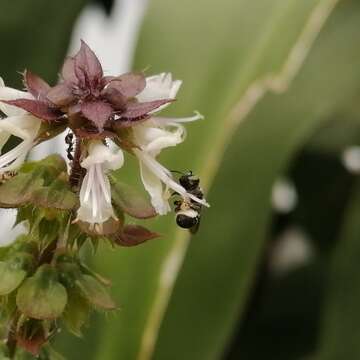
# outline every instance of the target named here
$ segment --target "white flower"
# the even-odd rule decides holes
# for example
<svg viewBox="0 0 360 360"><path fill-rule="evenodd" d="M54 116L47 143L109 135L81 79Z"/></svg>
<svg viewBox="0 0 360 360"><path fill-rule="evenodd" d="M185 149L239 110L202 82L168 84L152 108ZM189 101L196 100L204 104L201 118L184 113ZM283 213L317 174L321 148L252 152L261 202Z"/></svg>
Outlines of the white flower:
<svg viewBox="0 0 360 360"><path fill-rule="evenodd" d="M30 150L35 144L35 140L41 125L41 120L21 109L14 106L8 105L0 101L0 110L9 117L0 120L0 148L1 150L12 135L23 140L22 142L11 150L0 156L0 173L16 169L21 166ZM26 92L16 90L11 88L5 87L3 80L0 77L0 100L13 100L21 98L33 99L32 95Z"/></svg>
<svg viewBox="0 0 360 360"><path fill-rule="evenodd" d="M143 91L135 97L141 102L144 102L157 100L168 99L174 99L182 84L182 80L178 80L172 81L172 73L162 73L157 75L151 76L146 78L146 85ZM168 106L170 103L161 106L152 112L158 112Z"/></svg>
<svg viewBox="0 0 360 360"><path fill-rule="evenodd" d="M80 207L77 213L77 219L91 224L96 229L98 224L101 231L101 224L111 218L117 219L114 212L111 201L111 188L109 180L106 174L107 170L114 170L122 167L124 160L124 156L122 150L112 151L100 141L96 140L90 142L88 149L88 156L81 162L81 166L88 170L83 180L80 191Z"/></svg>
<svg viewBox="0 0 360 360"><path fill-rule="evenodd" d="M148 120L133 127L134 141L138 148L132 149L139 160L141 176L144 186L151 198L151 202L158 214L163 215L170 211L169 199L170 195L169 189L171 189L186 199L190 198L204 205L208 205L205 200L197 198L191 194L187 193L185 189L173 179L171 172L161 165L156 158L164 148L175 146L184 141L186 134L185 128L180 123L193 121L204 118L198 113L192 117L182 118L165 118L155 117ZM177 80L173 81L171 75L163 73L146 79L146 87L138 96L139 101L151 101L156 99L175 98L176 95L181 85L181 81Z"/></svg>

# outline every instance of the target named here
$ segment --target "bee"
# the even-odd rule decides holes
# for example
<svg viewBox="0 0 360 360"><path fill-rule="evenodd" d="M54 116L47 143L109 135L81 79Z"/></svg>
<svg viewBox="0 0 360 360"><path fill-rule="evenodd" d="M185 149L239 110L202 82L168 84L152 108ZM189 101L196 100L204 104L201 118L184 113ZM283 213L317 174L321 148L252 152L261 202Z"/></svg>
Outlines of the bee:
<svg viewBox="0 0 360 360"><path fill-rule="evenodd" d="M176 200L174 201L176 217L176 222L179 227L188 229L193 234L197 233L200 223L202 205L191 199L184 199L180 200ZM189 172L180 176L179 181L180 185L189 193L195 196L200 199L204 198L203 192L199 185L201 180L191 172L193 171L189 171Z"/></svg>
<svg viewBox="0 0 360 360"><path fill-rule="evenodd" d="M74 150L73 141L73 133L68 133L65 138L65 142L68 146L67 151L67 157L71 162L74 159L73 154L72 154Z"/></svg>

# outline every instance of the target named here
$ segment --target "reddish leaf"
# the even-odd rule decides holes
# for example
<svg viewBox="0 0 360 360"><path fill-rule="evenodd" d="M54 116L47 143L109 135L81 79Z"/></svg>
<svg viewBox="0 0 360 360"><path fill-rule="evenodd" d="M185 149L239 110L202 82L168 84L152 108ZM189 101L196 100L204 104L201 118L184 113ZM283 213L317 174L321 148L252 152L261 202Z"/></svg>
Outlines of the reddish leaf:
<svg viewBox="0 0 360 360"><path fill-rule="evenodd" d="M72 103L75 99L72 93L72 89L64 82L57 85L52 88L51 89L47 94L47 99L57 106L66 106Z"/></svg>
<svg viewBox="0 0 360 360"><path fill-rule="evenodd" d="M80 82L85 86L87 78L91 83L95 82L100 81L103 75L102 67L96 55L84 41L81 41L81 47L79 51L76 55L74 59L75 59L75 65L74 69L76 76Z"/></svg>
<svg viewBox="0 0 360 360"><path fill-rule="evenodd" d="M67 113L69 117L81 115L81 104L77 103L75 103L75 104L68 107L67 112Z"/></svg>
<svg viewBox="0 0 360 360"><path fill-rule="evenodd" d="M109 84L107 88L112 87L118 90L122 94L127 97L133 97L140 93L145 87L146 83L144 75L141 73L127 73L113 79Z"/></svg>
<svg viewBox="0 0 360 360"><path fill-rule="evenodd" d="M113 132L105 130L99 132L97 128L93 128L83 127L81 128L75 129L74 131L76 135L77 136L83 139L95 139L102 140L108 138L113 138L117 136L117 134Z"/></svg>
<svg viewBox="0 0 360 360"><path fill-rule="evenodd" d="M111 105L102 101L94 101L92 102L84 102L81 106L81 110L84 116L88 119L93 122L96 127L101 131L105 123L109 118L111 115L113 111Z"/></svg>
<svg viewBox="0 0 360 360"><path fill-rule="evenodd" d="M69 83L75 84L79 81L78 80L75 73L75 59L72 57L68 57L65 61L62 68L62 72L61 73L64 80Z"/></svg>
<svg viewBox="0 0 360 360"><path fill-rule="evenodd" d="M45 95L49 91L50 87L48 83L38 76L34 74L28 70L26 70L24 74L24 81L27 89L35 98L40 99L44 99Z"/></svg>
<svg viewBox="0 0 360 360"><path fill-rule="evenodd" d="M137 225L126 225L122 230L122 231L112 236L113 240L119 245L129 247L138 245L152 239L159 237L160 235L157 233L152 232L144 227Z"/></svg>
<svg viewBox="0 0 360 360"><path fill-rule="evenodd" d="M16 99L18 100L1 101L8 104L19 107L27 111L33 115L41 119L49 121L56 120L63 114L59 111L51 107L43 101L38 100L22 99Z"/></svg>
<svg viewBox="0 0 360 360"><path fill-rule="evenodd" d="M105 88L102 92L103 97L105 97L107 101L111 103L113 108L116 110L124 110L126 105L126 97L116 88L112 86L110 86L111 84Z"/></svg>
<svg viewBox="0 0 360 360"><path fill-rule="evenodd" d="M108 84L113 80L117 78L114 76L104 76L101 80L101 85L104 87Z"/></svg>
<svg viewBox="0 0 360 360"><path fill-rule="evenodd" d="M147 114L136 118L128 119L122 119L116 123L116 128L129 128L135 125L143 122L147 120L151 117L151 114Z"/></svg>
<svg viewBox="0 0 360 360"><path fill-rule="evenodd" d="M136 119L146 115L150 112L155 110L161 106L167 103L174 101L173 99L164 99L160 100L157 100L148 102L138 103L134 102L127 105L127 109L121 114L121 118L130 119Z"/></svg>

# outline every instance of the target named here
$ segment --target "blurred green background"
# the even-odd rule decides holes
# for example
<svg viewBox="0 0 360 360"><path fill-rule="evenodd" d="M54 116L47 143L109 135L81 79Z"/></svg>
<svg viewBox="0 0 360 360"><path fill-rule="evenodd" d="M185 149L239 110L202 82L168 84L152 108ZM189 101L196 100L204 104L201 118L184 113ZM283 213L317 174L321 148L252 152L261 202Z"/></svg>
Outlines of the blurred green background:
<svg viewBox="0 0 360 360"><path fill-rule="evenodd" d="M168 151L161 159L167 167L183 170L191 169L201 177L211 208L204 211L200 232L190 239L187 233L175 227L172 215L153 221L154 228L163 234L162 238L135 248L111 249L101 246L94 261L99 271L113 280L113 295L121 306L120 312L106 318L100 315L92 318L83 338L77 339L62 333L56 347L68 359L115 360L248 360L267 359L360 360L360 280L360 190L358 176L360 169L359 141L360 135L360 1L354 0L149 0L136 49L133 69L146 69L149 74L170 71L185 83L170 114L182 116L199 109L207 119L188 126L188 139L181 147ZM89 1L2 0L0 13L1 75L10 86L21 86L19 72L27 68L54 82L69 45L74 23ZM113 2L97 0L98 10L111 16ZM125 176L131 179L134 174L130 171Z"/></svg>

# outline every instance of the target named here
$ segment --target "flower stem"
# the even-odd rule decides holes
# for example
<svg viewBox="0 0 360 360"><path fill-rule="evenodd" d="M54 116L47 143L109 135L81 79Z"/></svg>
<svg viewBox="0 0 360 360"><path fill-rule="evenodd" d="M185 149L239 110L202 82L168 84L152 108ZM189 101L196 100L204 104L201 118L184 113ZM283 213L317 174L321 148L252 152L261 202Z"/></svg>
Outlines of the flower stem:
<svg viewBox="0 0 360 360"><path fill-rule="evenodd" d="M81 138L76 137L75 142L75 147L74 158L71 165L71 168L69 181L72 188L76 191L78 190L82 180L85 174L85 169L81 167L80 163L82 142L81 144Z"/></svg>

